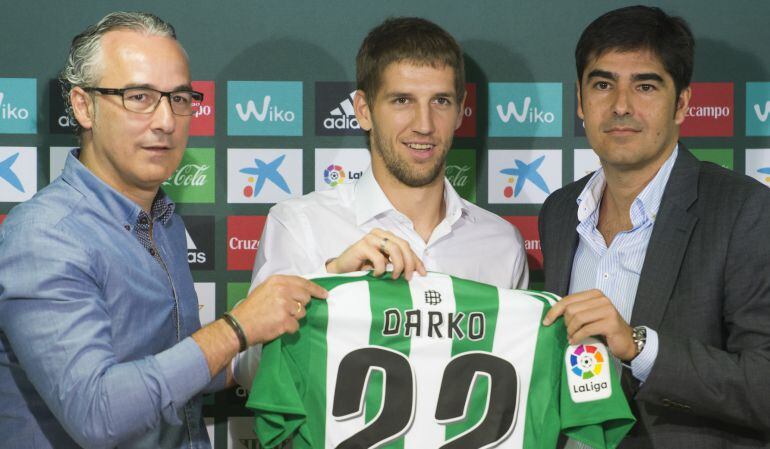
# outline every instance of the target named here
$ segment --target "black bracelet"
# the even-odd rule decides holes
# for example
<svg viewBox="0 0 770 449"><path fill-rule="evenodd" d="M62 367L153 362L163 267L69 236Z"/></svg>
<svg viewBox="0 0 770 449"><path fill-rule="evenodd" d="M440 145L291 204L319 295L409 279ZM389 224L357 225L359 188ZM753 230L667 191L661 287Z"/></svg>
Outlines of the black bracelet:
<svg viewBox="0 0 770 449"><path fill-rule="evenodd" d="M236 334L238 338L240 345L239 353L245 351L248 347L248 342L244 331L241 325L234 316L232 316L229 312L224 312L221 318L233 329Z"/></svg>

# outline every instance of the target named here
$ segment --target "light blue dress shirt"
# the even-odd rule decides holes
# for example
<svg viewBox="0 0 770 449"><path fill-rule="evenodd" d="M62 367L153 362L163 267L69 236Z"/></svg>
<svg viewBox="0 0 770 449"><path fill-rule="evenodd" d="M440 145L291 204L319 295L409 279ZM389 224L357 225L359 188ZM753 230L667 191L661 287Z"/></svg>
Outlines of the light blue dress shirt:
<svg viewBox="0 0 770 449"><path fill-rule="evenodd" d="M62 175L32 199L14 208L0 228L0 448L207 448L211 447L202 417L201 393L224 387L224 374L212 380L202 350L189 336L200 327L197 299L188 265L184 224L173 212L173 204L161 192L149 217L140 207L102 182L77 160L76 151L69 155ZM149 228L148 218L153 222L152 241L140 236Z"/></svg>
<svg viewBox="0 0 770 449"><path fill-rule="evenodd" d="M630 322L639 280L649 241L665 188L678 153L678 145L655 176L633 201L630 210L632 229L617 233L608 248L597 227L599 215L599 207L606 182L602 168L597 170L577 198L579 223L577 227L579 242L573 262L570 286L570 294L592 289L599 289L608 297L626 322ZM658 337L655 331L648 328L645 348L631 363L632 375L642 382L646 380L657 356L658 348Z"/></svg>

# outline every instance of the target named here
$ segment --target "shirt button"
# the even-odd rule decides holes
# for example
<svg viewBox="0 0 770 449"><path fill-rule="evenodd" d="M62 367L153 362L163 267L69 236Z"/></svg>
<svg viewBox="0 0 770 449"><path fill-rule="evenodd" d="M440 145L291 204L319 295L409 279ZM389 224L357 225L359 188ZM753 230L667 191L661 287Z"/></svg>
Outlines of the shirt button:
<svg viewBox="0 0 770 449"><path fill-rule="evenodd" d="M131 226L129 224L125 224L124 227L124 228L126 231L130 231L131 230Z"/></svg>
<svg viewBox="0 0 770 449"><path fill-rule="evenodd" d="M609 274L605 272L604 274L603 272L603 277L604 279L608 279L609 278Z"/></svg>
<svg viewBox="0 0 770 449"><path fill-rule="evenodd" d="M141 216L139 219L139 223L143 225L144 225L148 224L148 220L146 216Z"/></svg>
<svg viewBox="0 0 770 449"><path fill-rule="evenodd" d="M156 255L156 251L152 248L149 248L148 250L150 254L154 257Z"/></svg>

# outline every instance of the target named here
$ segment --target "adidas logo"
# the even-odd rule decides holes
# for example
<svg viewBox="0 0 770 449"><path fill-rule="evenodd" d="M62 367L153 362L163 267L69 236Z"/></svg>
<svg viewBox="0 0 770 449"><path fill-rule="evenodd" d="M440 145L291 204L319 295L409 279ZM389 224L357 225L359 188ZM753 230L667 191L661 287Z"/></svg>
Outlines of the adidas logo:
<svg viewBox="0 0 770 449"><path fill-rule="evenodd" d="M325 118L323 122L324 129L352 129L359 130L360 126L355 116L353 101L356 91L354 90L349 94L348 98L344 99L339 105L339 106L330 111L330 117Z"/></svg>

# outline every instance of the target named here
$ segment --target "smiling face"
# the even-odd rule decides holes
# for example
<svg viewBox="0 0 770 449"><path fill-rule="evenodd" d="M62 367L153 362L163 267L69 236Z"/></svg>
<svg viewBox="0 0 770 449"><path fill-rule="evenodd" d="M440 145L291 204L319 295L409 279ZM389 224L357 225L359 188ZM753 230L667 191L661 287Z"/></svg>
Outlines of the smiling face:
<svg viewBox="0 0 770 449"><path fill-rule="evenodd" d="M91 95L78 88L74 88L71 95L75 115L84 130L81 159L92 172L118 191L132 197L138 192L155 192L178 166L186 147L190 117L173 114L167 98L163 99L154 112L147 115L125 110L120 96L96 94ZM148 87L162 91L189 89L191 83L186 55L176 40L168 37L152 36L129 30L119 30L106 33L101 40L101 77L96 87L113 88Z"/></svg>
<svg viewBox="0 0 770 449"><path fill-rule="evenodd" d="M413 187L421 187L434 183L443 182L442 178L446 157L451 146L453 133L461 124L463 99L458 99L455 90L455 73L450 67L444 66L437 68L427 65L414 65L406 60L389 64L382 75L382 80L379 90L374 97L374 104L367 104L364 92L358 91L355 98L356 114L362 128L369 131L373 171L379 182L396 182Z"/></svg>
<svg viewBox="0 0 770 449"><path fill-rule="evenodd" d="M664 68L659 58L648 50L623 52L610 51L590 60L578 85L578 115L584 120L587 138L606 170L642 170L656 172L675 148L679 133L679 126L684 120L690 97L690 87L684 89L676 99L674 81Z"/></svg>

